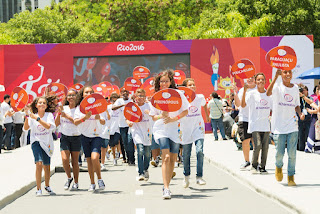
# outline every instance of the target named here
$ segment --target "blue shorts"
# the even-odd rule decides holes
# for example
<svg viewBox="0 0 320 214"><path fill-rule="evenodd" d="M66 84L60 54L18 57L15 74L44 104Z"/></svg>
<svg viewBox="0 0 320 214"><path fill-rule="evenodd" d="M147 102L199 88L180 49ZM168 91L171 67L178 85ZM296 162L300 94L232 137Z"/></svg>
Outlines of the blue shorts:
<svg viewBox="0 0 320 214"><path fill-rule="evenodd" d="M67 150L71 152L80 152L81 148L80 136L68 136L61 134L60 143L60 151Z"/></svg>
<svg viewBox="0 0 320 214"><path fill-rule="evenodd" d="M87 158L91 158L91 153L94 152L99 153L99 155L101 151L101 147L103 139L100 137L98 137L90 138L83 135L81 137L81 142L86 159Z"/></svg>
<svg viewBox="0 0 320 214"><path fill-rule="evenodd" d="M110 135L109 146L111 147L115 147L119 142L121 136L119 132L118 134L117 131L114 135Z"/></svg>
<svg viewBox="0 0 320 214"><path fill-rule="evenodd" d="M152 139L151 150L160 149L160 148L159 144L156 143L153 135L152 134Z"/></svg>
<svg viewBox="0 0 320 214"><path fill-rule="evenodd" d="M102 143L101 147L103 148L107 148L109 143L109 139L106 139L102 138Z"/></svg>
<svg viewBox="0 0 320 214"><path fill-rule="evenodd" d="M159 140L158 138L158 142L160 146L161 151L162 150L165 149L169 149L171 153L173 153L177 154L179 152L180 144L174 142L168 138L160 138Z"/></svg>
<svg viewBox="0 0 320 214"><path fill-rule="evenodd" d="M50 161L51 159L41 147L39 142L37 141L35 141L31 146L33 153L35 161L35 163L40 162L42 162L43 165L50 165Z"/></svg>

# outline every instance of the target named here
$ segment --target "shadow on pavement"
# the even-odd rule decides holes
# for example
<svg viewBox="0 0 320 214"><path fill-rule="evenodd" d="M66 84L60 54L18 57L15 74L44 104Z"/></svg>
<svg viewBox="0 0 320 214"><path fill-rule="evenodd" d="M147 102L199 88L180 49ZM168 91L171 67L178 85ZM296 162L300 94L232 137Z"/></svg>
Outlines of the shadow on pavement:
<svg viewBox="0 0 320 214"><path fill-rule="evenodd" d="M94 194L119 194L123 192L124 191L95 191Z"/></svg>
<svg viewBox="0 0 320 214"><path fill-rule="evenodd" d="M230 188L226 187L219 189L199 189L191 187L189 187L189 189L200 192L211 192L212 191L213 192L227 190Z"/></svg>
<svg viewBox="0 0 320 214"><path fill-rule="evenodd" d="M163 183L157 183L150 182L142 184L139 186L153 186L154 185L163 186ZM170 186L173 186L177 184L175 184L170 184Z"/></svg>
<svg viewBox="0 0 320 214"><path fill-rule="evenodd" d="M173 200L174 198L181 199L204 199L212 196L204 195L197 194L187 195L177 195L173 194L172 196Z"/></svg>

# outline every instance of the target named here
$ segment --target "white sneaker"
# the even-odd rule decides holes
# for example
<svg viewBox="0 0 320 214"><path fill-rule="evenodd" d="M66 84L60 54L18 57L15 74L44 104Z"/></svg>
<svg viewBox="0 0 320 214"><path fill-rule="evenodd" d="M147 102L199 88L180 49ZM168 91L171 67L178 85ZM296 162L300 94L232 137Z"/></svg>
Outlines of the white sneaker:
<svg viewBox="0 0 320 214"><path fill-rule="evenodd" d="M109 150L106 154L107 161L108 160L110 160L110 155L111 149L109 153Z"/></svg>
<svg viewBox="0 0 320 214"><path fill-rule="evenodd" d="M101 171L107 171L106 166L105 168L104 164L101 164Z"/></svg>
<svg viewBox="0 0 320 214"><path fill-rule="evenodd" d="M64 186L64 189L67 190L68 190L73 180L72 176L71 178L68 178Z"/></svg>
<svg viewBox="0 0 320 214"><path fill-rule="evenodd" d="M91 184L88 190L90 192L94 192L95 191L96 185L95 184Z"/></svg>
<svg viewBox="0 0 320 214"><path fill-rule="evenodd" d="M56 195L52 190L50 187L51 186L45 186L45 189L49 195Z"/></svg>
<svg viewBox="0 0 320 214"><path fill-rule="evenodd" d="M78 190L79 188L79 187L78 183L74 183L71 188L72 191Z"/></svg>
<svg viewBox="0 0 320 214"><path fill-rule="evenodd" d="M180 167L179 166L178 162L175 162L174 167L176 168Z"/></svg>
<svg viewBox="0 0 320 214"><path fill-rule="evenodd" d="M199 185L206 185L206 181L201 177L196 177L196 183Z"/></svg>
<svg viewBox="0 0 320 214"><path fill-rule="evenodd" d="M99 190L104 190L105 189L105 185L103 180L101 179L99 179L98 182Z"/></svg>
<svg viewBox="0 0 320 214"><path fill-rule="evenodd" d="M140 176L139 174L138 181L143 181L145 178L143 174L141 174Z"/></svg>
<svg viewBox="0 0 320 214"><path fill-rule="evenodd" d="M40 189L36 191L36 195L37 197L42 196L42 190Z"/></svg>
<svg viewBox="0 0 320 214"><path fill-rule="evenodd" d="M189 183L190 176L185 176L183 182L183 186L184 188L188 188L189 186L190 181Z"/></svg>
<svg viewBox="0 0 320 214"><path fill-rule="evenodd" d="M171 193L169 189L164 188L163 191L163 197L162 195L163 199L171 199Z"/></svg>
<svg viewBox="0 0 320 214"><path fill-rule="evenodd" d="M115 167L117 164L117 159L114 159L113 164Z"/></svg>
<svg viewBox="0 0 320 214"><path fill-rule="evenodd" d="M149 177L149 172L148 171L144 171L144 180L147 181L148 181Z"/></svg>

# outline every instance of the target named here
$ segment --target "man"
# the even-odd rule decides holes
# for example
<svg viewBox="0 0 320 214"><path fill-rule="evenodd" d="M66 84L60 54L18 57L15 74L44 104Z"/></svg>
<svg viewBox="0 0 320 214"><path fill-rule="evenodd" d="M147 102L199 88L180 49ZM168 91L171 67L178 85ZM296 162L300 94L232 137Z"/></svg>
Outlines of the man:
<svg viewBox="0 0 320 214"><path fill-rule="evenodd" d="M274 78L269 86L267 90L267 96L272 95L273 101L273 109L271 124L271 131L274 135L274 140L276 147L276 167L275 176L277 181L282 181L283 177L282 169L283 165L283 159L286 147L287 147L288 159L288 186L296 186L294 179L296 159L296 154L298 138L298 121L296 111L302 121L306 117L301 111L300 106L300 102L299 91L298 86L291 83L292 75L292 70L283 70L278 69ZM276 85L274 84L280 75L282 78L282 82Z"/></svg>
<svg viewBox="0 0 320 214"><path fill-rule="evenodd" d="M13 124L13 121L12 116L14 113L10 105L10 97L7 93L5 96L4 94L4 100L1 105L3 116L4 114L4 120L5 134L2 142L5 146L7 150L11 150L12 149L11 142L11 136Z"/></svg>

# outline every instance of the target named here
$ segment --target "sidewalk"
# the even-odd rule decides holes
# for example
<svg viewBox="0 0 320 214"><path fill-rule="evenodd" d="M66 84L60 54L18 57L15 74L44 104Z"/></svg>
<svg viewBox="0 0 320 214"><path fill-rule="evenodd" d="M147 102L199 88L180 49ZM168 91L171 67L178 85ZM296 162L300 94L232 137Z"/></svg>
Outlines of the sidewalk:
<svg viewBox="0 0 320 214"><path fill-rule="evenodd" d="M284 177L282 182L277 182L275 178L275 146L271 145L269 147L268 157L266 169L269 173L268 175L253 174L249 171L240 171L240 166L244 161L243 155L242 151L238 151L236 145L232 140L224 141L214 141L214 138L212 134L206 134L205 139L204 153L206 158L213 164L241 180L244 183L250 186L258 192L270 198L273 198L294 211L298 213L319 213L318 198L320 195L320 156L316 154L311 154L297 151L296 171L295 180L297 187L287 187L287 153L284 157L284 168L283 166ZM252 154L250 150L250 159Z"/></svg>
<svg viewBox="0 0 320 214"><path fill-rule="evenodd" d="M27 192L36 186L35 177L35 166L33 154L30 145L14 150L7 151L3 150L0 156L0 209L2 208ZM51 174L53 174L55 170L55 167L62 164L59 150L60 148L59 141L55 141L55 150L52 158L51 159Z"/></svg>

